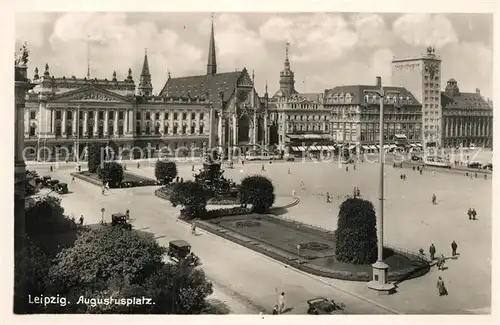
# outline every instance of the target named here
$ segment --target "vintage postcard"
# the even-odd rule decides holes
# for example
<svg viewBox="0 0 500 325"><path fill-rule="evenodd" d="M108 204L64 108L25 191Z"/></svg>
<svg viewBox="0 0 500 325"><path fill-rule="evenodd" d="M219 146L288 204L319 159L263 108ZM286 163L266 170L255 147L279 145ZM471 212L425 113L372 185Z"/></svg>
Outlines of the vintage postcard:
<svg viewBox="0 0 500 325"><path fill-rule="evenodd" d="M36 11L14 11L14 39L7 49L15 45L14 79L4 87L14 87L13 129L14 193L13 227L6 236L14 236L12 295L8 295L9 319L22 320L24 315L122 315L124 323L135 322L123 315L250 315L254 321L280 322L287 316L302 316L305 322L338 322L342 315L471 315L473 323L492 315L492 235L494 160L493 9L480 12L399 12L375 10L298 12L205 10L195 12L143 11L45 11L40 6Z"/></svg>

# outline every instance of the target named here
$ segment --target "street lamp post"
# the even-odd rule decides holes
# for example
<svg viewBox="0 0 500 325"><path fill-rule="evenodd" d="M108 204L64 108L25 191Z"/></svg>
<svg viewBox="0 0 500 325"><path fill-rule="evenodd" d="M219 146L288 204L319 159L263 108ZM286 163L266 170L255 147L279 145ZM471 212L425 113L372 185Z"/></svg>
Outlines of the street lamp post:
<svg viewBox="0 0 500 325"><path fill-rule="evenodd" d="M379 164L380 168L379 177L379 212L377 215L377 235L378 239L377 244L377 261L372 266L373 279L366 285L370 288L377 291L382 294L388 294L394 290L395 286L388 282L388 265L383 262L383 244L384 240L383 235L384 200L384 101L385 93L381 82L381 78L377 76L377 83L380 87L380 89L370 90L365 90L364 93L376 93L379 97L380 110L379 125Z"/></svg>

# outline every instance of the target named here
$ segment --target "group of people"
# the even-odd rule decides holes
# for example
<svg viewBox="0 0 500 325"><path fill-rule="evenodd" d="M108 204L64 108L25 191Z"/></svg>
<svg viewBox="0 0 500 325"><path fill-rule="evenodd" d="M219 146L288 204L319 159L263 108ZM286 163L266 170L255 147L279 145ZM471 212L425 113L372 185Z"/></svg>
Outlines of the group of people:
<svg viewBox="0 0 500 325"><path fill-rule="evenodd" d="M469 208L467 214L469 218L469 220L478 220L476 219L477 213L476 211L475 208Z"/></svg>
<svg viewBox="0 0 500 325"><path fill-rule="evenodd" d="M443 278L439 275L437 283L438 294L441 296L448 295L448 292L445 285ZM443 252L440 257L438 257L436 265L438 269L438 270L442 271L446 269L444 267L446 259L446 258ZM430 259L432 262L435 258L436 250L434 243L432 243L429 248ZM451 244L452 253L452 257L453 257L457 256L457 252L458 246L454 239Z"/></svg>
<svg viewBox="0 0 500 325"><path fill-rule="evenodd" d="M272 314L274 315L278 315L283 313L285 310L285 293L283 292L279 295L278 300L278 304L274 306Z"/></svg>

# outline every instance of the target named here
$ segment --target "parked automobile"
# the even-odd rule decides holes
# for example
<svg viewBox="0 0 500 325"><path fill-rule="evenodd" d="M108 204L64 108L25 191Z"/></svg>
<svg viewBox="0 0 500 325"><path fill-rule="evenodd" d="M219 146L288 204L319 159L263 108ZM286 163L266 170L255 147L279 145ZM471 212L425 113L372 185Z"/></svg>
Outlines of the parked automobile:
<svg viewBox="0 0 500 325"><path fill-rule="evenodd" d="M478 162L472 162L467 165L468 167L469 168L480 169L482 168L482 164Z"/></svg>
<svg viewBox="0 0 500 325"><path fill-rule="evenodd" d="M325 298L321 297L317 297L309 300L307 300L308 307L307 314L314 315L342 314L345 314L345 305L342 303L337 303L333 300L329 300Z"/></svg>
<svg viewBox="0 0 500 325"><path fill-rule="evenodd" d="M422 157L416 156L417 155L412 155L411 158L412 162L413 161L419 162L423 160Z"/></svg>
<svg viewBox="0 0 500 325"><path fill-rule="evenodd" d="M289 162L291 162L295 161L295 156L294 156L291 154L285 154L284 157L285 160Z"/></svg>
<svg viewBox="0 0 500 325"><path fill-rule="evenodd" d="M66 183L56 183L54 187L54 191L58 193L59 194L67 194L69 192L68 188L68 184Z"/></svg>
<svg viewBox="0 0 500 325"><path fill-rule="evenodd" d="M200 264L199 258L192 252L190 244L183 240L174 240L169 242L169 246L167 252L167 256L173 261L177 263L184 262L182 261L187 261L189 266L196 266Z"/></svg>
<svg viewBox="0 0 500 325"><path fill-rule="evenodd" d="M485 165L484 164L483 169L487 169L491 171L493 170L493 166L492 163L489 163Z"/></svg>
<svg viewBox="0 0 500 325"><path fill-rule="evenodd" d="M51 185L51 177L49 176L43 176L43 178L41 180L41 187L50 187Z"/></svg>
<svg viewBox="0 0 500 325"><path fill-rule="evenodd" d="M132 226L131 224L127 222L127 217L125 214L121 213L116 213L112 214L112 221L111 225L114 226L121 227L126 230L132 230Z"/></svg>

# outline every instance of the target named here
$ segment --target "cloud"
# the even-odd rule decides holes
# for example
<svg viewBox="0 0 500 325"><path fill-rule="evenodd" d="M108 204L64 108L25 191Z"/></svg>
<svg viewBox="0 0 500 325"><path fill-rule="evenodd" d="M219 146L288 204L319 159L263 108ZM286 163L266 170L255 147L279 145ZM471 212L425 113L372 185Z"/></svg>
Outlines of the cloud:
<svg viewBox="0 0 500 325"><path fill-rule="evenodd" d="M395 34L408 44L415 46L434 46L438 48L442 47L448 44L458 42L458 36L451 22L444 15L418 14L405 14L397 19L393 24L393 30Z"/></svg>
<svg viewBox="0 0 500 325"><path fill-rule="evenodd" d="M353 25L357 34L358 38L359 45L370 48L379 47L387 47L393 44L393 36L388 29L383 18L379 15L375 14L358 14L350 17Z"/></svg>
<svg viewBox="0 0 500 325"><path fill-rule="evenodd" d="M349 27L349 22L339 15L325 14L302 15L293 20L290 18L272 17L263 24L259 29L259 33L262 39L271 42L284 42L289 41L291 44L291 59L296 62L315 61L323 61L336 60L342 58L346 52L352 49L359 41L358 36L353 29Z"/></svg>
<svg viewBox="0 0 500 325"><path fill-rule="evenodd" d="M42 47L45 43L45 38L44 29L47 24L51 22L51 15L49 14L38 12L25 12L21 13L17 13L15 17L15 33L16 43L22 43L27 42L29 48L37 48Z"/></svg>
<svg viewBox="0 0 500 325"><path fill-rule="evenodd" d="M73 75L81 77L87 72L87 52L88 36L90 35L90 50L91 72L92 77L112 79L112 72L116 70L118 79L126 78L128 67L132 68L134 79L138 83L144 56L145 48L148 48L148 56L155 93L159 92L167 77L167 70L170 70L173 76L182 76L199 72L203 50L183 40L179 34L169 29L159 30L155 24L147 21L130 24L125 14L117 13L68 13L61 16L55 21L52 33L49 39L51 56L45 53L45 57L51 68L51 74L58 76L69 76ZM38 65L45 65L40 61Z"/></svg>

